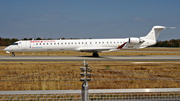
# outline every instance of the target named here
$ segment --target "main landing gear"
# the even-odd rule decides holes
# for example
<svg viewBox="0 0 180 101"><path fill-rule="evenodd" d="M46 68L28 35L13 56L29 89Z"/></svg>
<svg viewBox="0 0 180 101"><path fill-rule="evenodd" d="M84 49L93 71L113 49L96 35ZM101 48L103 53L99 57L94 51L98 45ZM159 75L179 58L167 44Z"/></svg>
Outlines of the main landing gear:
<svg viewBox="0 0 180 101"><path fill-rule="evenodd" d="M92 54L94 58L95 57L99 57L99 54L96 52Z"/></svg>
<svg viewBox="0 0 180 101"><path fill-rule="evenodd" d="M15 57L15 53L13 52L12 51L12 56Z"/></svg>

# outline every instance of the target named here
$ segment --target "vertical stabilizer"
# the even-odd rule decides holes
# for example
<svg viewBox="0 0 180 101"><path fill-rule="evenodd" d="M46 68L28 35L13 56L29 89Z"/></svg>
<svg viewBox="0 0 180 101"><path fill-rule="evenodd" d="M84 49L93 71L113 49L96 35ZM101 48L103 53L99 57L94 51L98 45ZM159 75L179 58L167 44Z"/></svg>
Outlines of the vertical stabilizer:
<svg viewBox="0 0 180 101"><path fill-rule="evenodd" d="M159 35L162 30L166 29L166 27L162 26L154 26L150 32L144 37L142 38L146 39L155 40L157 39Z"/></svg>

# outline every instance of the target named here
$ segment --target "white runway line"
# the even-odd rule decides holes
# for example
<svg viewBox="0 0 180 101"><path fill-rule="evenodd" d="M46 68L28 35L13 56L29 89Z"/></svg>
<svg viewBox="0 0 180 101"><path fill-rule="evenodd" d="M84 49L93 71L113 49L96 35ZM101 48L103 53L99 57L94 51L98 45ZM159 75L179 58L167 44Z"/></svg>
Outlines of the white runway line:
<svg viewBox="0 0 180 101"><path fill-rule="evenodd" d="M148 64L161 63L180 63L180 62L133 62L131 63L138 64Z"/></svg>

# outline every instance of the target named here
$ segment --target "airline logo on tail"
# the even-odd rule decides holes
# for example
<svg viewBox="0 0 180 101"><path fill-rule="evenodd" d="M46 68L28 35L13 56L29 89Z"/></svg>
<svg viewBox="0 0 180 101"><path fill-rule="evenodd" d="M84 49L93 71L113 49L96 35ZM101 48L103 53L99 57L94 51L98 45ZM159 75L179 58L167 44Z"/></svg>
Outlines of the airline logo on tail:
<svg viewBox="0 0 180 101"><path fill-rule="evenodd" d="M125 44L120 45L119 44L117 49L122 49L127 42L123 43Z"/></svg>

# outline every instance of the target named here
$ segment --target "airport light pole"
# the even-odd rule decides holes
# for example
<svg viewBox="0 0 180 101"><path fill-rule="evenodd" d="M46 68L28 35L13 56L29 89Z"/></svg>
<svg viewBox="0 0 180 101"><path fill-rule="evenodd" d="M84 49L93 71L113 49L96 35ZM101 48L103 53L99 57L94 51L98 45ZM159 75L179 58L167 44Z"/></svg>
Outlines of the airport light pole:
<svg viewBox="0 0 180 101"><path fill-rule="evenodd" d="M88 81L91 81L91 79L86 77L90 76L89 77L91 76L91 74L86 72L91 72L91 71L88 64L87 63L86 64L84 59L84 64L83 67L80 67L81 71L85 73L80 73L81 76L84 76L84 78L81 78L80 81L83 81L81 95L82 93L81 98L81 100L84 101L88 101L89 100L89 96L88 92L89 88Z"/></svg>

